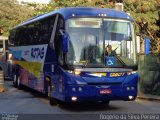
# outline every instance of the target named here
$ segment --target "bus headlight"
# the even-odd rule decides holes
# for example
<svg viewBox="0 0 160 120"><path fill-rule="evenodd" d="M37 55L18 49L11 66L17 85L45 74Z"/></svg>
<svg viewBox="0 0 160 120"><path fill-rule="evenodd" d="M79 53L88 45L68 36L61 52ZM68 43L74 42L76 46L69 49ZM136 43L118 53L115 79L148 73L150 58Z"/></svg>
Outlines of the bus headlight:
<svg viewBox="0 0 160 120"><path fill-rule="evenodd" d="M74 71L75 76L76 75L80 75L81 72L79 71Z"/></svg>
<svg viewBox="0 0 160 120"><path fill-rule="evenodd" d="M75 70L73 71L69 70L68 72L76 75L80 75L81 73L81 71Z"/></svg>

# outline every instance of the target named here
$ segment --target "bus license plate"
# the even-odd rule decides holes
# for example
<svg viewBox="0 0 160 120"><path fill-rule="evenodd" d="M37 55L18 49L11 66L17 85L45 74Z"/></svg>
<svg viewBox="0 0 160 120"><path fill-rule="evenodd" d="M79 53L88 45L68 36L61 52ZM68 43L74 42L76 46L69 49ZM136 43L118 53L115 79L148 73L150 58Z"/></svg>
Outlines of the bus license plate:
<svg viewBox="0 0 160 120"><path fill-rule="evenodd" d="M112 92L112 90L106 89L102 90L100 90L100 94L111 94Z"/></svg>

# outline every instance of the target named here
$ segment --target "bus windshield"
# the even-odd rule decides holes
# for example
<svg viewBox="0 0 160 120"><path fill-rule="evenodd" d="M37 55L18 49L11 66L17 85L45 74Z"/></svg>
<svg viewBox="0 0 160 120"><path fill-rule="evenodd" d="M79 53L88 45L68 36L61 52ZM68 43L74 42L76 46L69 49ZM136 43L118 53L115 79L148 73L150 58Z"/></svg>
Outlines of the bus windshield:
<svg viewBox="0 0 160 120"><path fill-rule="evenodd" d="M133 66L136 64L135 59L136 53L134 45L135 43L133 24L132 22L124 20L100 18L74 18L67 20L66 26L66 30L69 35L69 49L67 55L67 60L66 62L68 65L90 67L124 67ZM114 53L114 55L110 55L106 54L106 48L107 46L111 46L111 48Z"/></svg>

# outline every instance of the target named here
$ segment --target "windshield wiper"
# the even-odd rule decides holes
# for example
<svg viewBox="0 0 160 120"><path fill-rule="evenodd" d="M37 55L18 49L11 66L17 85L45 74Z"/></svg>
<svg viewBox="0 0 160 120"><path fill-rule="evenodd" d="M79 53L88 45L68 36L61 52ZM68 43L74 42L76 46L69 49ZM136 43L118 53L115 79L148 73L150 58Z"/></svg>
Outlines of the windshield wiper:
<svg viewBox="0 0 160 120"><path fill-rule="evenodd" d="M127 67L126 63L118 56L116 55L113 57L115 57L122 63L123 67Z"/></svg>

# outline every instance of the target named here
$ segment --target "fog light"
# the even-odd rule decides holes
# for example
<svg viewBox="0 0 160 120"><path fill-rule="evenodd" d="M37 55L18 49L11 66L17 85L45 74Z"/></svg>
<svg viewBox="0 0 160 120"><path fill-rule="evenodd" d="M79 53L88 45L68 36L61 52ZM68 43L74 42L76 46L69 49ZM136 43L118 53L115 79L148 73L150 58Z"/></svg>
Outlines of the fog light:
<svg viewBox="0 0 160 120"><path fill-rule="evenodd" d="M80 75L82 73L79 71L74 71L75 75Z"/></svg>
<svg viewBox="0 0 160 120"><path fill-rule="evenodd" d="M130 89L130 87L129 87L126 88L128 92Z"/></svg>
<svg viewBox="0 0 160 120"><path fill-rule="evenodd" d="M131 101L134 97L132 96L128 96L128 97Z"/></svg>
<svg viewBox="0 0 160 120"><path fill-rule="evenodd" d="M74 96L70 99L73 101L77 101L77 97Z"/></svg>

